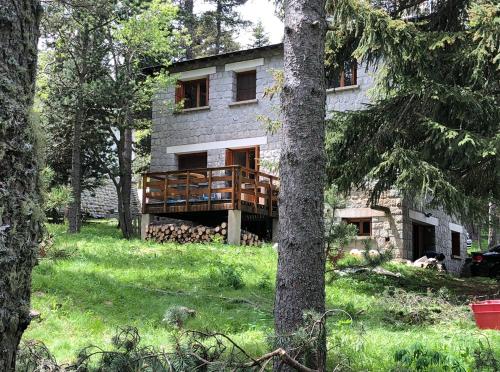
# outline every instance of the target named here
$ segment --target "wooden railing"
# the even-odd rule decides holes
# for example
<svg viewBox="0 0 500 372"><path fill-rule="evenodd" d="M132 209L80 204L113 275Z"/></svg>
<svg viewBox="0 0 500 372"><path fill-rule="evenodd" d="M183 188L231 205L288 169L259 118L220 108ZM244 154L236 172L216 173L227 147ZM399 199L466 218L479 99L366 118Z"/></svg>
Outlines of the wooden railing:
<svg viewBox="0 0 500 372"><path fill-rule="evenodd" d="M273 216L277 216L277 199L279 184L279 178L272 175L238 166L225 166L223 167L207 168L162 172L155 172L143 174L143 213L167 213L207 211L236 209L252 213Z"/></svg>

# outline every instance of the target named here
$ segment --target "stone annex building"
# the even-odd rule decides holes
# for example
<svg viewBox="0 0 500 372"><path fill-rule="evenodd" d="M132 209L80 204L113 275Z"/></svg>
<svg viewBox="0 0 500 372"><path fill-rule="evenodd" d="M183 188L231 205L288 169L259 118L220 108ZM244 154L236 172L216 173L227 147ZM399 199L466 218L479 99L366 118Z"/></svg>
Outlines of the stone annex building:
<svg viewBox="0 0 500 372"><path fill-rule="evenodd" d="M268 134L258 116L276 117L280 97L264 97L265 89L274 84L273 71L283 67L283 45L277 44L259 48L234 52L175 63L170 72L178 75L178 84L155 97L153 104L153 117L151 169L143 178L143 228L155 219L169 217L196 221L202 223L218 223L222 220L229 221L228 241L239 244L241 228L275 237L278 229L277 198L279 180L268 167L279 158L281 136ZM459 221L441 211L423 208L391 191L382 197L378 206L367 206L367 195L361 191L351 194L346 208L338 211L337 217L358 226L358 236L352 247L363 248L363 240L370 239L380 248L393 246L397 257L412 260L417 259L430 250L445 254L445 266L451 271L459 272L466 255L466 231ZM352 63L338 76L328 77L327 110L360 110L369 100L366 92L373 84L373 76L362 67ZM172 102L176 102L176 108L172 109Z"/></svg>

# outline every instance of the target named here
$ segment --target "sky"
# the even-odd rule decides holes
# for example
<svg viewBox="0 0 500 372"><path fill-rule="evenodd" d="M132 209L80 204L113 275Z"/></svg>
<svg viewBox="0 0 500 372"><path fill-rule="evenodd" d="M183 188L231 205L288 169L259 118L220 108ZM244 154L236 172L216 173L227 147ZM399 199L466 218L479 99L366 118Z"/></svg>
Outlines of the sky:
<svg viewBox="0 0 500 372"><path fill-rule="evenodd" d="M273 3L269 0L248 0L245 4L237 8L243 18L254 23L262 21L265 32L269 35L270 43L278 43L282 41L283 31L283 24L279 18L275 15ZM214 5L208 3L203 0L194 0L194 9L195 13L202 12L212 8L213 9ZM236 40L245 47L251 40L251 26L248 29L241 32L236 38Z"/></svg>

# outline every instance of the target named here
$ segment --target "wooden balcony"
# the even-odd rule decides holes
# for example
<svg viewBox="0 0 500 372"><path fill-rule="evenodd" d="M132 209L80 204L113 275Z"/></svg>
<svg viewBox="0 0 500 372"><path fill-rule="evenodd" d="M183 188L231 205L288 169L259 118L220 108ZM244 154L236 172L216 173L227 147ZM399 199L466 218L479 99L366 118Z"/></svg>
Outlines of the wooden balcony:
<svg viewBox="0 0 500 372"><path fill-rule="evenodd" d="M278 207L277 203L279 183L279 178L272 175L238 166L226 166L220 167L162 172L143 173L143 197L142 206L144 214L162 214L230 210L234 209L249 213L272 217L278 217Z"/></svg>

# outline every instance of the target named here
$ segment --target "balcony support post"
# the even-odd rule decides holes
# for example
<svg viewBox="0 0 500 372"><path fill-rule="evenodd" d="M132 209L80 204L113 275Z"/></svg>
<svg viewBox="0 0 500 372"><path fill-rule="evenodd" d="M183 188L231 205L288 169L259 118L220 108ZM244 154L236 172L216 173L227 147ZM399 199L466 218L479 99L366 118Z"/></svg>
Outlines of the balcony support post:
<svg viewBox="0 0 500 372"><path fill-rule="evenodd" d="M141 217L141 240L145 240L146 238L146 230L152 220L152 215L150 214L142 214Z"/></svg>
<svg viewBox="0 0 500 372"><path fill-rule="evenodd" d="M227 236L228 244L237 245L241 245L241 210L232 209L234 210L228 210L228 227Z"/></svg>

